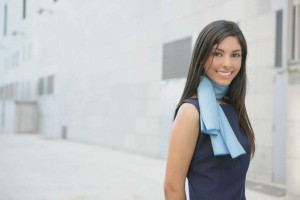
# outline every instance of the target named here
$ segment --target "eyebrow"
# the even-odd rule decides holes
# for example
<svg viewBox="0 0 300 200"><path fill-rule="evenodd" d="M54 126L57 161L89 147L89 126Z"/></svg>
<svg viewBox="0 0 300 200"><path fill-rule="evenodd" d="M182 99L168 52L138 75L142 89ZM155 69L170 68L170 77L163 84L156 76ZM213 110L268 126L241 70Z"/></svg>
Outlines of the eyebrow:
<svg viewBox="0 0 300 200"><path fill-rule="evenodd" d="M218 51L224 52L224 50L217 48L218 49L213 48L213 50ZM242 52L242 50L238 49L231 51L234 52L238 52L238 51Z"/></svg>

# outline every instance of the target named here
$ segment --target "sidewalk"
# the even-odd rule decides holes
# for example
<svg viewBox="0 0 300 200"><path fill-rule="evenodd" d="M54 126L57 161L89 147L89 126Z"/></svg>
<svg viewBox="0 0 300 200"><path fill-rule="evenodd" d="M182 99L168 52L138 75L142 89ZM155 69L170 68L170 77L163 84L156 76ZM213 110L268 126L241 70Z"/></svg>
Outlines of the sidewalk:
<svg viewBox="0 0 300 200"><path fill-rule="evenodd" d="M148 158L103 148L98 146L64 140L57 140L45 139L38 135L16 134L0 134L0 200L163 200L163 182L165 166L165 161L157 159ZM278 198L263 194L247 189L247 200L284 200L284 197Z"/></svg>

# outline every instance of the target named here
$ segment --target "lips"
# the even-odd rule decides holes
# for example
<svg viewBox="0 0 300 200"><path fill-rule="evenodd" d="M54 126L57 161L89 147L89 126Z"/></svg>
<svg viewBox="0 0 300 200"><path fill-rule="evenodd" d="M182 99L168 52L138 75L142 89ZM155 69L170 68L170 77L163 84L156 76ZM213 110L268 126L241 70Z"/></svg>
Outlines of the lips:
<svg viewBox="0 0 300 200"><path fill-rule="evenodd" d="M226 72L216 71L218 75L222 76L223 77L227 77L231 75L232 74L232 70L231 72Z"/></svg>

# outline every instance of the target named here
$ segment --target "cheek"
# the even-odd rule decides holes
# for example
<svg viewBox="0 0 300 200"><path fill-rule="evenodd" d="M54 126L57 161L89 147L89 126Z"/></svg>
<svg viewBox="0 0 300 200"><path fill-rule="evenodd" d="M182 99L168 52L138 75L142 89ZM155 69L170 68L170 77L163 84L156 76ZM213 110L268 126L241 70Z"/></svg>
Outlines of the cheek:
<svg viewBox="0 0 300 200"><path fill-rule="evenodd" d="M217 59L208 59L208 60L205 64L204 68L206 72L215 71L215 68L221 65L219 64L221 63L218 63Z"/></svg>
<svg viewBox="0 0 300 200"><path fill-rule="evenodd" d="M235 61L233 65L236 70L239 71L241 67L241 61L236 61L236 63Z"/></svg>
<svg viewBox="0 0 300 200"><path fill-rule="evenodd" d="M234 76L237 76L241 69L241 65L237 65L235 69L234 75L235 74Z"/></svg>
<svg viewBox="0 0 300 200"><path fill-rule="evenodd" d="M209 59L205 62L204 66L204 70L207 72L210 68L211 63L211 59Z"/></svg>

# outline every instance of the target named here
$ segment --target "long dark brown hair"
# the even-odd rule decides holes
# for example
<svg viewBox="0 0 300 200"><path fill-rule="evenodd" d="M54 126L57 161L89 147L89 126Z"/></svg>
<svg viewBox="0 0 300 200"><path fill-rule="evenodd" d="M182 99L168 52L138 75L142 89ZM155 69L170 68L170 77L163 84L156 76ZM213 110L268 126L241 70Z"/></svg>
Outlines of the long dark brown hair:
<svg viewBox="0 0 300 200"><path fill-rule="evenodd" d="M187 78L184 90L180 100L177 106L175 113L175 116L180 106L184 100L191 97L197 93L197 89L199 85L201 76L205 75L204 64L207 60L211 53L212 49L214 45L219 45L222 40L229 36L236 37L240 44L242 49L242 56L241 67L236 77L234 78L229 87L229 92L225 98L225 100L232 104L236 111L240 124L245 131L247 135L250 148L250 154L253 158L255 150L255 139L254 134L246 109L245 104L246 86L247 82L246 69L247 47L246 41L243 34L237 24L231 21L219 20L220 21L215 21L209 24L203 29L199 35L195 44L187 77Z"/></svg>

